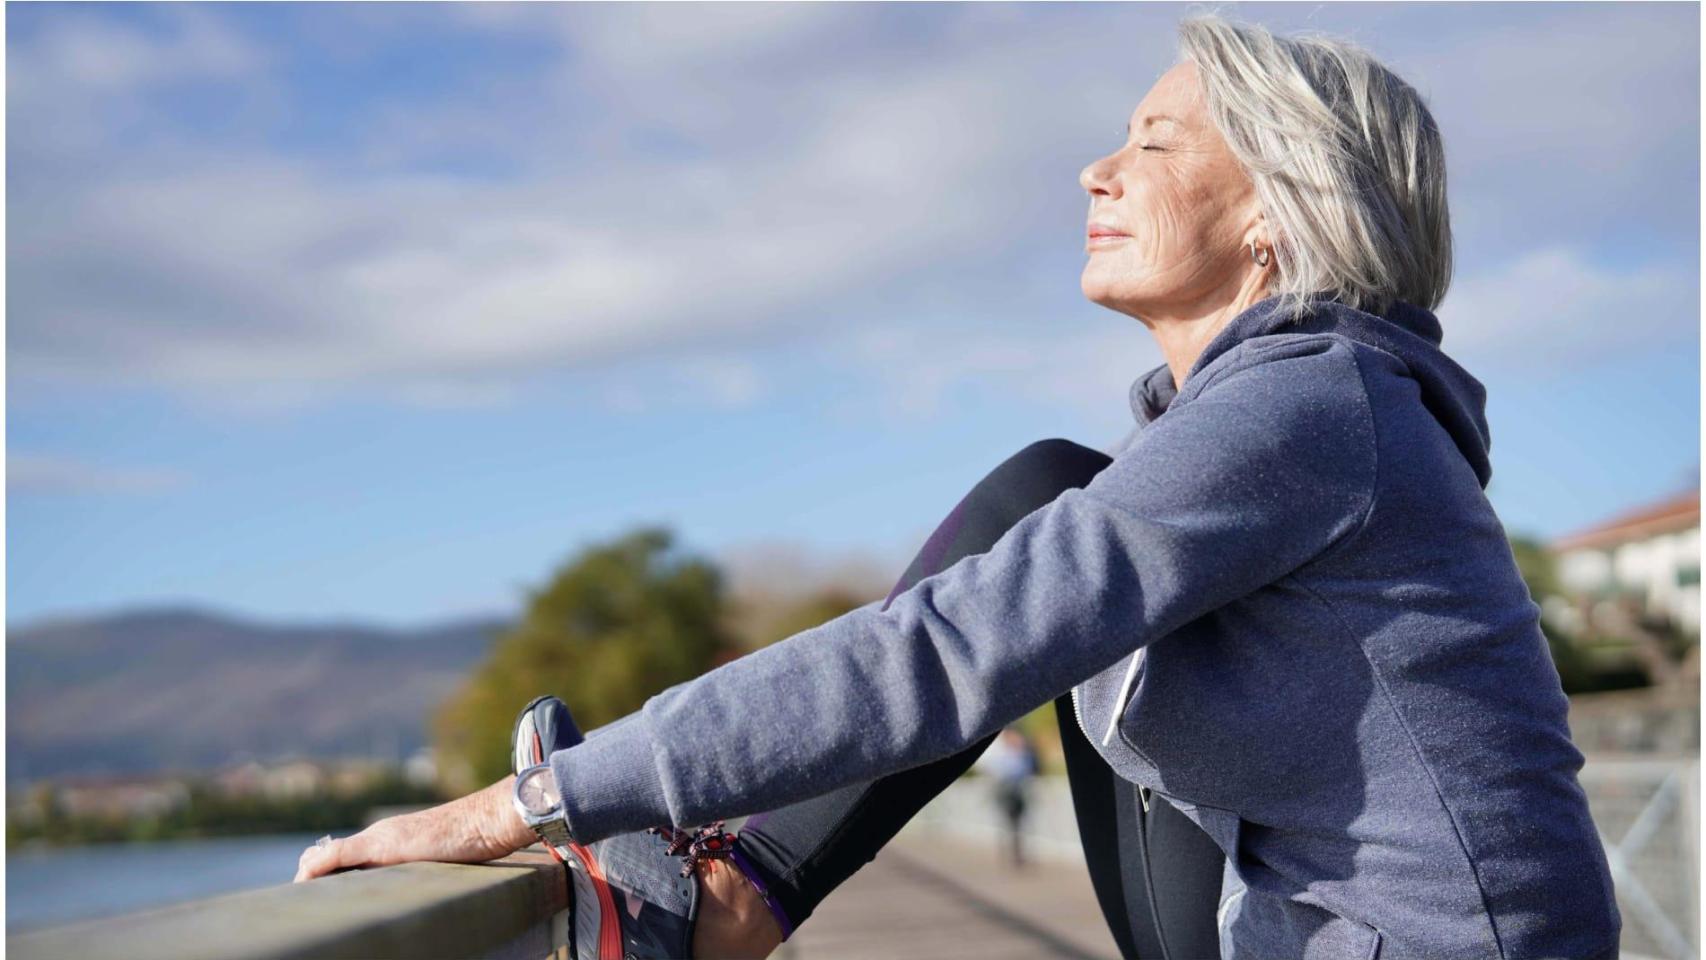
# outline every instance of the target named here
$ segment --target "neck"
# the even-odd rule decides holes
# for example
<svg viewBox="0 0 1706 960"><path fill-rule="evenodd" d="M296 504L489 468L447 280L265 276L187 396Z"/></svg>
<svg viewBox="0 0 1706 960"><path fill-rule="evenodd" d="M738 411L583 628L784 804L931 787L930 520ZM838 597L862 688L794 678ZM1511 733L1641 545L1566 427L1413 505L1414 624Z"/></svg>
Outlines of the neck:
<svg viewBox="0 0 1706 960"><path fill-rule="evenodd" d="M1194 300L1168 302L1136 311L1140 319L1155 337L1173 377L1175 387L1181 387L1203 350L1231 319L1268 295L1263 284L1254 286L1245 281L1234 291L1218 290Z"/></svg>

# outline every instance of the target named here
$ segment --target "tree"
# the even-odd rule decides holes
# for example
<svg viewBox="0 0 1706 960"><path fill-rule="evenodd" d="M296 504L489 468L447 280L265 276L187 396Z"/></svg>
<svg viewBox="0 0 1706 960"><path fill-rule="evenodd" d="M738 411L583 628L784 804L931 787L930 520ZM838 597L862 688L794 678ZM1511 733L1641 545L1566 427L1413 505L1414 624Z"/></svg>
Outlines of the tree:
<svg viewBox="0 0 1706 960"><path fill-rule="evenodd" d="M652 694L695 677L714 666L733 646L725 628L725 593L722 573L708 561L674 553L669 530L648 527L585 550L557 570L545 587L531 594L523 619L495 642L491 651L460 691L449 699L434 718L434 740L450 780L447 788L460 792L497 780L509 773L511 728L522 705L537 695L551 693L569 705L584 732L637 711Z"/></svg>
<svg viewBox="0 0 1706 960"><path fill-rule="evenodd" d="M1508 539L1519 571L1535 603L1543 604L1546 597L1562 594L1556 572L1554 556L1541 544L1529 537L1513 536ZM1572 639L1542 618L1540 625L1565 692L1572 693L1592 688L1595 680L1590 663Z"/></svg>

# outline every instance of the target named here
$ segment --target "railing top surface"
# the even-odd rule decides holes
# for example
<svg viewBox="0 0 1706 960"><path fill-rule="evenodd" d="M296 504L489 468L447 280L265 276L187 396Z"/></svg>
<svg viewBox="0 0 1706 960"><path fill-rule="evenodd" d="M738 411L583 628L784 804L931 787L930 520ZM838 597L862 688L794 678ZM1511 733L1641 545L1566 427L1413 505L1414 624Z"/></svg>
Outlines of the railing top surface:
<svg viewBox="0 0 1706 960"><path fill-rule="evenodd" d="M7 937L7 953L16 958L163 960L286 960L290 958L368 958L380 956L484 956L568 907L569 894L563 866L537 846L485 864L419 862L335 874L303 883L288 883Z"/></svg>

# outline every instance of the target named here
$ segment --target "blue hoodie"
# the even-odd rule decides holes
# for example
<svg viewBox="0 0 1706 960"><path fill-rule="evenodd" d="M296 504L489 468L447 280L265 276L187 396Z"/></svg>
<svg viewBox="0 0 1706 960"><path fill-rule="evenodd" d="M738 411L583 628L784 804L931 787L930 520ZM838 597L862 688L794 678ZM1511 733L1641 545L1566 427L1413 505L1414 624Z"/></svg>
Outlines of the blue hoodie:
<svg viewBox="0 0 1706 960"><path fill-rule="evenodd" d="M1163 796L1200 825L1229 856L1220 916L1223 958L1615 958L1621 925L1607 862L1576 775L1585 760L1569 739L1566 698L1503 529L1484 494L1491 473L1483 386L1440 350L1441 328L1431 311L1399 302L1378 316L1319 295L1301 322L1284 321L1272 296L1236 315L1207 345L1178 390L1165 364L1142 375L1130 391L1137 426L1106 469L1015 523L991 548L920 581L886 606L877 601L656 694L637 712L550 756L572 835L582 843L664 822L685 827L770 809L956 753L1070 689L1083 731L1118 774Z"/></svg>

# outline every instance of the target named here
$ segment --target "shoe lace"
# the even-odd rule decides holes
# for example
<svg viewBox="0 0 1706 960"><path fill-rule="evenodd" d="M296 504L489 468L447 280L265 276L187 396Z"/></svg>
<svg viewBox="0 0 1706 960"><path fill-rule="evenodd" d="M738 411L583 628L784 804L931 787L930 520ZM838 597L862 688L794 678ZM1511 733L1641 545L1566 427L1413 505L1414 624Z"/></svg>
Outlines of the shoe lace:
<svg viewBox="0 0 1706 960"><path fill-rule="evenodd" d="M730 833L722 829L725 820L717 820L692 832L683 831L672 826L647 828L647 832L661 835L670 840L667 854L682 856L685 862L680 875L684 878L693 873L699 861L707 859L726 859L746 878L776 919L784 942L792 936L796 926L747 858L736 849L739 835Z"/></svg>
<svg viewBox="0 0 1706 960"><path fill-rule="evenodd" d="M670 826L656 826L647 828L647 832L659 834L669 840L668 854L682 857L684 861L680 876L684 878L692 875L698 863L703 860L728 858L737 835L728 832L723 829L724 820L717 820L689 832Z"/></svg>

